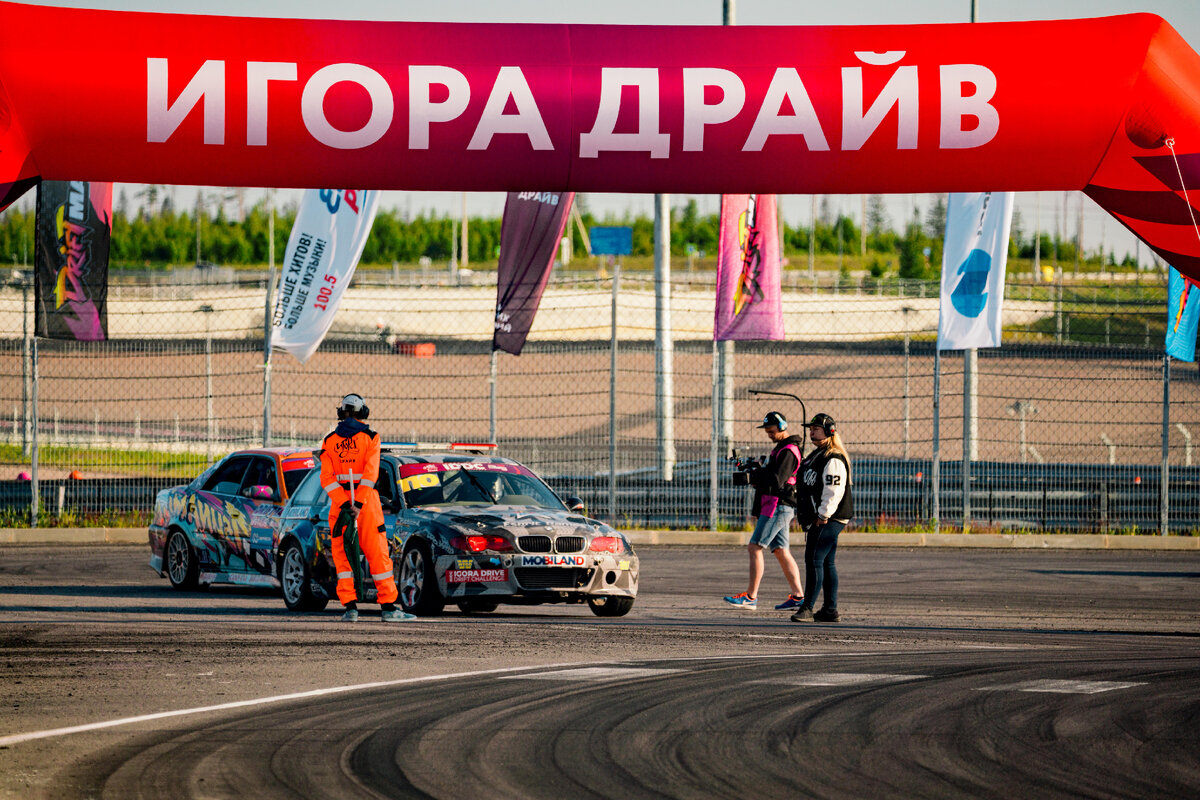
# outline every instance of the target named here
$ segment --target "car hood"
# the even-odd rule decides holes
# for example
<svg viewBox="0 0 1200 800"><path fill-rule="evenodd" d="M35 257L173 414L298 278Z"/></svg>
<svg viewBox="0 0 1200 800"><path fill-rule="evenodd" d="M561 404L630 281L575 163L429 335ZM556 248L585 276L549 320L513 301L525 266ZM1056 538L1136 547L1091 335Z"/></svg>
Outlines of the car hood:
<svg viewBox="0 0 1200 800"><path fill-rule="evenodd" d="M477 507L431 506L414 510L420 516L448 527L481 531L491 531L502 529L516 535L527 534L542 534L609 535L614 532L609 526L599 521L585 517L575 512L522 506L498 506Z"/></svg>

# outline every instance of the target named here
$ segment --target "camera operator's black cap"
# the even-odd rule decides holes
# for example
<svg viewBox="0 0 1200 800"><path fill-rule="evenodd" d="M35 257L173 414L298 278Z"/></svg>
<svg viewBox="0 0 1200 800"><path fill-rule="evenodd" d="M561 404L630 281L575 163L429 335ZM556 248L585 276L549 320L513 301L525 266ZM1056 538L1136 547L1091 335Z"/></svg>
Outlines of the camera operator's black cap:
<svg viewBox="0 0 1200 800"><path fill-rule="evenodd" d="M782 430L786 429L787 423L786 419L782 413L775 411L770 411L765 416L761 425L756 427L763 428L770 426L774 426Z"/></svg>

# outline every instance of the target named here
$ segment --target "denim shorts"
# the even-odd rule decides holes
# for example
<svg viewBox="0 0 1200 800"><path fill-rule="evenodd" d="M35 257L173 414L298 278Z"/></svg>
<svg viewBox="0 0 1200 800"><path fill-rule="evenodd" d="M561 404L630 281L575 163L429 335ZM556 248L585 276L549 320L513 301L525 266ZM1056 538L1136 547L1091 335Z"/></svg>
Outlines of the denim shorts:
<svg viewBox="0 0 1200 800"><path fill-rule="evenodd" d="M780 504L772 517L759 516L749 543L763 547L773 552L779 549L785 549L789 547L789 528L796 511L790 506Z"/></svg>

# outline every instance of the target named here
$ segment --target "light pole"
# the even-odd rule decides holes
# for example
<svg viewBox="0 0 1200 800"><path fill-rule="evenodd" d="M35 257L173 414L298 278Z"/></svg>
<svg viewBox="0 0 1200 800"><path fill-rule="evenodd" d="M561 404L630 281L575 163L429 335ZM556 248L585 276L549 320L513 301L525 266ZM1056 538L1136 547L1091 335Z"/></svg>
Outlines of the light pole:
<svg viewBox="0 0 1200 800"><path fill-rule="evenodd" d="M1027 414L1035 415L1039 413L1038 407L1028 400L1019 400L1006 407L1008 415L1017 417L1019 425L1020 458L1022 463L1027 463L1028 457L1028 450L1026 440L1026 420Z"/></svg>
<svg viewBox="0 0 1200 800"><path fill-rule="evenodd" d="M201 264L201 216L203 212L204 204L204 196L202 191L198 190L196 196L195 216L196 232L196 267L199 268Z"/></svg>
<svg viewBox="0 0 1200 800"><path fill-rule="evenodd" d="M270 190L268 193L269 203L268 232L268 252L269 270L265 295L264 316L264 347L263 362L264 376L263 399L263 432L262 443L264 448L270 446L271 437L272 367L273 299L276 273L275 256L275 205L274 190Z"/></svg>

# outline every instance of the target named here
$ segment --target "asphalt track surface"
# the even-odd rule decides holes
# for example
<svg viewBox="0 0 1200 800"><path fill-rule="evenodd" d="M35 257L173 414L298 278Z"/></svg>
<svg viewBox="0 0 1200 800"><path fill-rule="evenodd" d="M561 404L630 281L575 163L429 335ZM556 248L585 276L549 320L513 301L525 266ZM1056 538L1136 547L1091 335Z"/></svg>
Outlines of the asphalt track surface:
<svg viewBox="0 0 1200 800"><path fill-rule="evenodd" d="M744 583L744 552L735 548L642 548L642 594L629 617L602 621L580 606L523 607L472 618L452 611L435 620L382 626L371 607L357 626L338 623L334 613L291 615L271 593L224 588L177 594L146 568L147 548L7 546L0 556L0 797L21 797L1196 797L1200 788L1200 552L846 549L840 554L842 623L792 624L784 612L735 610L719 601ZM766 610L785 593L776 566L770 562L760 602ZM68 733L52 731L87 724L104 726Z"/></svg>

